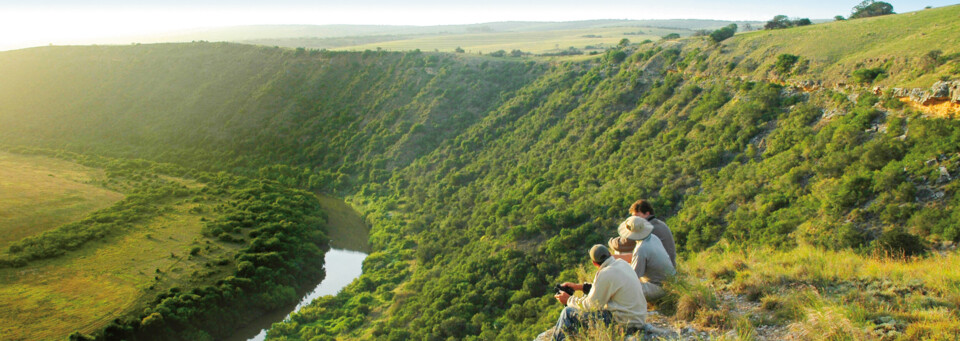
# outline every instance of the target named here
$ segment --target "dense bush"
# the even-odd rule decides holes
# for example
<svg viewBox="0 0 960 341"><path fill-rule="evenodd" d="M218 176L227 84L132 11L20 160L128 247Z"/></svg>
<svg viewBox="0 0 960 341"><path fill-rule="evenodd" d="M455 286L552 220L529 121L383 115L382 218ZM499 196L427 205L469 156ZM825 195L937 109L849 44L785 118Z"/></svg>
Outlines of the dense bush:
<svg viewBox="0 0 960 341"><path fill-rule="evenodd" d="M737 29L737 24L731 24L720 29L714 31L709 34L710 38L716 43L717 43L731 37L736 33Z"/></svg>

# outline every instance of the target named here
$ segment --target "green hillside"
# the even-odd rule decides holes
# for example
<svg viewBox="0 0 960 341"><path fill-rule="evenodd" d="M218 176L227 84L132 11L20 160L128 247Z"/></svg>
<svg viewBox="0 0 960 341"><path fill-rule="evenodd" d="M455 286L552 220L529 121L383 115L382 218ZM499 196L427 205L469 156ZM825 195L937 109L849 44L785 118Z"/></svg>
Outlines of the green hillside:
<svg viewBox="0 0 960 341"><path fill-rule="evenodd" d="M960 56L960 21L956 20L960 12L960 5L895 15L826 23L784 30L748 32L723 43L724 53L711 56L707 63L719 66L735 65L730 74L748 76L752 78L776 77L784 80L809 81L820 81L830 88L837 83L855 84L850 74L857 69L882 67L889 76L876 83L885 86L912 87L928 87L942 77L957 77L956 67ZM803 68L796 68L788 74L775 75L771 68L779 54L790 54L799 56ZM928 55L932 51L939 51L944 60L929 60Z"/></svg>
<svg viewBox="0 0 960 341"><path fill-rule="evenodd" d="M141 160L122 160L35 149L3 146L4 175L4 186L29 187L16 196L5 193L2 210L23 211L20 225L4 223L9 241L0 252L0 339L14 340L86 339L85 333L104 339L213 340L230 335L240 326L272 310L296 302L299 292L323 278L322 249L328 243L323 231L323 213L314 195L280 186L273 181L253 180L224 173L213 174ZM43 205L35 210L52 216L44 220L32 217L20 207L26 204ZM81 208L64 207L58 200L66 195ZM37 202L33 196L49 196L49 202ZM102 209L90 209L87 201L93 201ZM43 177L28 176L32 172L43 171Z"/></svg>
<svg viewBox="0 0 960 341"><path fill-rule="evenodd" d="M549 290L554 283L588 277L583 255L588 246L610 237L632 201L647 197L674 231L681 253L681 274L669 289L674 301L657 305L669 318L721 334L776 330L797 336L820 327L823 320L839 321L834 330L906 338L959 333L960 293L955 272L919 277L955 260L960 233L960 123L905 105L888 87L928 87L938 80L955 81L959 5L905 14L737 35L716 45L700 37L613 49L587 61L546 63L508 59L483 59L443 53L339 52L281 49L210 43L100 47L42 48L0 53L0 72L9 80L0 84L0 142L179 163L184 166L256 176L345 197L371 225L369 257L364 262L364 274L339 294L317 300L268 332L268 338L294 340L365 339L531 339L555 322L560 309ZM884 78L858 83L848 81L862 68L883 68ZM863 272L823 272L834 259ZM935 49L941 51L932 68L916 61ZM728 296L755 306L729 306ZM919 32L938 39L913 41ZM791 86L806 80L820 86ZM864 38L826 39L861 34Z"/></svg>

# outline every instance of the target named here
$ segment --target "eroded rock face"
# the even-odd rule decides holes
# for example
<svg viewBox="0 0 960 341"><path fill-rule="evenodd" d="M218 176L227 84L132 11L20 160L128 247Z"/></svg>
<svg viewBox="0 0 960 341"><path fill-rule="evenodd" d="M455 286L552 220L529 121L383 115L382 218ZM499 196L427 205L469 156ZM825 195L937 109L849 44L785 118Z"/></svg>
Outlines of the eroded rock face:
<svg viewBox="0 0 960 341"><path fill-rule="evenodd" d="M948 100L956 103L960 103L960 81L953 81L949 82L943 81L937 81L929 90L925 90L918 88L911 89L897 88L893 88L893 95L897 97L909 97L913 102L921 104L927 104L932 100Z"/></svg>
<svg viewBox="0 0 960 341"><path fill-rule="evenodd" d="M931 89L931 96L937 98L943 98L950 97L950 88L951 82L937 81L939 82L934 83Z"/></svg>

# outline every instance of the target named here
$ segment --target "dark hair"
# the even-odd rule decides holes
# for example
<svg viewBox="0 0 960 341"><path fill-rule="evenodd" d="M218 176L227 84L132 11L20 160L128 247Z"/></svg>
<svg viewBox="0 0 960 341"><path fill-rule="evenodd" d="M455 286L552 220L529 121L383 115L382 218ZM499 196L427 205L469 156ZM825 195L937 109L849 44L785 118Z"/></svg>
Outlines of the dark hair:
<svg viewBox="0 0 960 341"><path fill-rule="evenodd" d="M648 201L642 199L637 201L631 205L630 210L633 213L643 213L654 214L653 208Z"/></svg>

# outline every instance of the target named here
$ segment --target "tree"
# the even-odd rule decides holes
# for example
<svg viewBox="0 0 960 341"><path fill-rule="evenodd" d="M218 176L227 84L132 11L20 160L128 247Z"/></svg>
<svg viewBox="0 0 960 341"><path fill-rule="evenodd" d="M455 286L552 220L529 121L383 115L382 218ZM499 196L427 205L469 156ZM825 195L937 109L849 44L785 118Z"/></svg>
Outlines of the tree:
<svg viewBox="0 0 960 341"><path fill-rule="evenodd" d="M622 62L626 57L627 56L625 52L621 50L610 50L607 55L607 59L611 61L612 63L616 64Z"/></svg>
<svg viewBox="0 0 960 341"><path fill-rule="evenodd" d="M811 25L812 23L810 19L806 18L803 18L793 21L794 26L800 27L798 26L804 26Z"/></svg>
<svg viewBox="0 0 960 341"><path fill-rule="evenodd" d="M865 0L854 7L849 19L854 19L878 16L892 14L894 14L892 5L886 2L870 0Z"/></svg>
<svg viewBox="0 0 960 341"><path fill-rule="evenodd" d="M840 15L838 15L834 17L835 21L843 21L847 19Z"/></svg>
<svg viewBox="0 0 960 341"><path fill-rule="evenodd" d="M663 40L668 40L679 39L680 37L681 36L677 33L671 33L662 37Z"/></svg>
<svg viewBox="0 0 960 341"><path fill-rule="evenodd" d="M764 29L778 29L787 28L791 27L791 23L786 15L777 15L769 21L764 25Z"/></svg>
<svg viewBox="0 0 960 341"><path fill-rule="evenodd" d="M625 47L629 45L630 44L630 40L626 38L622 38L618 44L618 46L623 47Z"/></svg>
<svg viewBox="0 0 960 341"><path fill-rule="evenodd" d="M709 35L712 40L717 43L731 37L736 33L737 29L737 24L731 24L720 29L714 31Z"/></svg>
<svg viewBox="0 0 960 341"><path fill-rule="evenodd" d="M456 47L454 51L457 53L463 53L466 51L459 46L457 47Z"/></svg>

